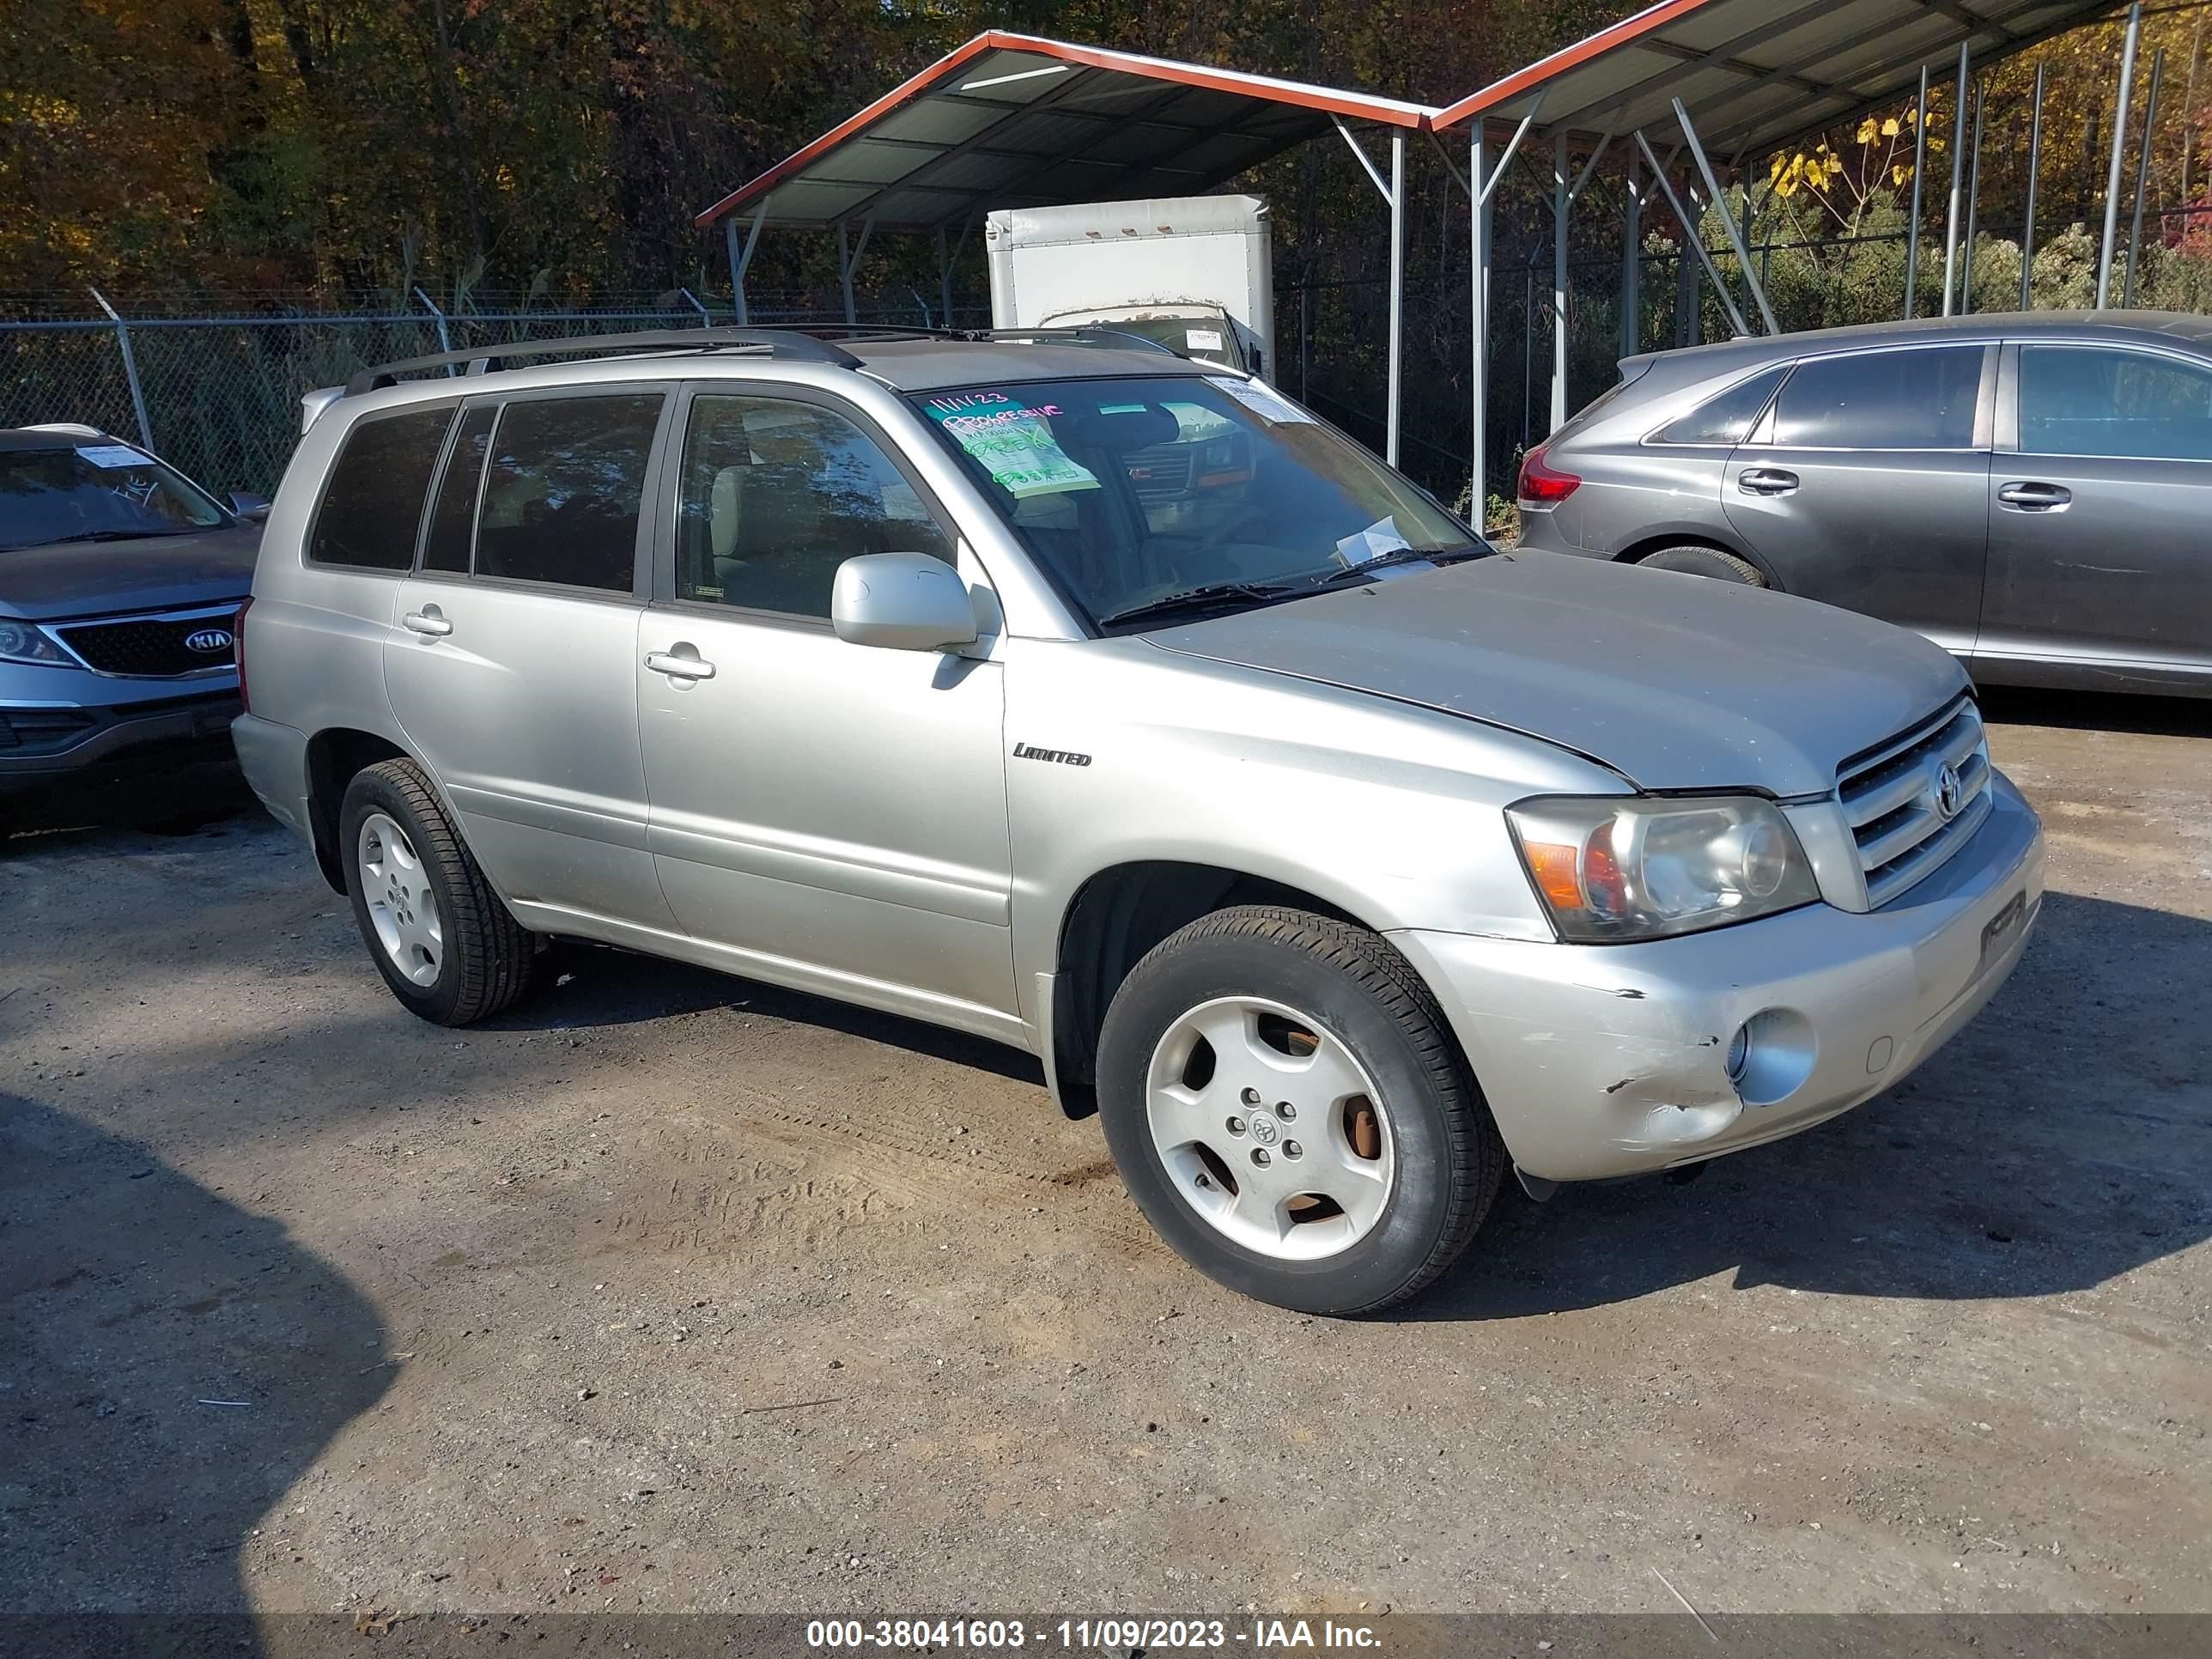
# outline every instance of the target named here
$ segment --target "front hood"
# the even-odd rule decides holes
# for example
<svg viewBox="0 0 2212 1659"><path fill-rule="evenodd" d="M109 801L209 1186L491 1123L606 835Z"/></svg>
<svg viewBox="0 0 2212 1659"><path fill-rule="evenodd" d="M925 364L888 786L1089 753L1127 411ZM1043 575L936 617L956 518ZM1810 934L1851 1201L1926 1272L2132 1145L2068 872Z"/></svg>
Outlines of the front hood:
<svg viewBox="0 0 2212 1659"><path fill-rule="evenodd" d="M259 538L259 526L223 526L197 533L15 549L0 549L0 616L47 621L133 611L186 609L244 598L251 586Z"/></svg>
<svg viewBox="0 0 2212 1659"><path fill-rule="evenodd" d="M1966 686L1965 672L1948 653L1907 630L1826 605L1696 576L1539 554L1486 558L1442 569L1412 569L1372 584L1150 634L1152 643L1181 653L1291 675L1425 706L1547 739L1602 762L1643 789L1760 788L1783 797L1820 794L1834 787L1838 763L1934 711Z"/></svg>

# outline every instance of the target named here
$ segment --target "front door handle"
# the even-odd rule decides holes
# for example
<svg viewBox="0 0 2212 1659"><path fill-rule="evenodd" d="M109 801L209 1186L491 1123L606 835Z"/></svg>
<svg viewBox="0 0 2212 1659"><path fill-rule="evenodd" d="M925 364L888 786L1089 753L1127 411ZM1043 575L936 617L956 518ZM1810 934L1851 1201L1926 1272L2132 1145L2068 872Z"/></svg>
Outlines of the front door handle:
<svg viewBox="0 0 2212 1659"><path fill-rule="evenodd" d="M1739 489L1745 493L1765 495L1780 495L1796 491L1802 481L1796 473L1780 468L1747 467L1739 476Z"/></svg>
<svg viewBox="0 0 2212 1659"><path fill-rule="evenodd" d="M648 653L644 659L644 665L648 670L678 679L702 680L714 678L715 672L714 665L700 658L692 646L681 642L671 652Z"/></svg>
<svg viewBox="0 0 2212 1659"><path fill-rule="evenodd" d="M404 626L410 631L426 637L437 638L450 635L453 630L453 624L444 617L437 606L432 604L420 611L405 614L402 618Z"/></svg>
<svg viewBox="0 0 2212 1659"><path fill-rule="evenodd" d="M2003 485L1998 493L1999 503L2011 510L2025 513L2057 513L2065 511L2072 501L2071 492L2064 487L2041 482L2018 482Z"/></svg>

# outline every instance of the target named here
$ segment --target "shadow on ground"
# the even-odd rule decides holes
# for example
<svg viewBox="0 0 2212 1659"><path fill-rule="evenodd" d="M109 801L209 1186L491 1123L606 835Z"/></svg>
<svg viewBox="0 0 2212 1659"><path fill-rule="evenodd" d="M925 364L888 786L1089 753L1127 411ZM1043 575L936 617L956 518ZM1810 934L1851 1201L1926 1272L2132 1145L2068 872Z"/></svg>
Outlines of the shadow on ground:
<svg viewBox="0 0 2212 1659"><path fill-rule="evenodd" d="M11 1612L231 1613L246 1610L238 1557L252 1530L349 1421L377 1401L393 1372L380 1365L385 1334L374 1310L336 1270L291 1241L283 1227L202 1188L139 1145L16 1094L0 1093L0 1605ZM229 1631L230 1651L247 1632Z"/></svg>
<svg viewBox="0 0 2212 1659"><path fill-rule="evenodd" d="M1992 724L2031 726L2150 735L2212 738L2212 699L1989 686L1978 689L1977 695L1986 720Z"/></svg>

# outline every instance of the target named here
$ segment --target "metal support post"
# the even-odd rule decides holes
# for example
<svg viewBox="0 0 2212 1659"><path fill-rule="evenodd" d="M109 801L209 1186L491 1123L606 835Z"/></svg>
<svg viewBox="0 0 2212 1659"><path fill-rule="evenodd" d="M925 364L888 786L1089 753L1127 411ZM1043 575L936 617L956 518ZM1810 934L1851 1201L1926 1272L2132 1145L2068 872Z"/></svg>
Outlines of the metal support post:
<svg viewBox="0 0 2212 1659"><path fill-rule="evenodd" d="M767 216L767 202L763 200L740 250L734 216L724 219L726 246L730 265L732 287L733 308L737 322L742 326L750 321L745 287L746 275Z"/></svg>
<svg viewBox="0 0 2212 1659"><path fill-rule="evenodd" d="M1782 331L1752 266L1747 250L1695 131L1687 109L1680 97L1672 100L1674 114L1723 225L1766 332L1773 336ZM1737 324L1737 332L1748 333L1741 320L1741 313L1730 300L1727 306ZM1713 272L1717 286L1725 289L1717 271ZM1702 238L1692 235L1703 253ZM1706 256L1707 269L1711 270L1710 256Z"/></svg>
<svg viewBox="0 0 2212 1659"><path fill-rule="evenodd" d="M1486 143L1484 124L1478 118L1474 125L1469 152L1471 374L1470 413L1470 519L1479 528L1486 512L1487 281L1490 256L1485 195Z"/></svg>
<svg viewBox="0 0 2212 1659"><path fill-rule="evenodd" d="M1947 214L1944 268L1944 289L1941 314L1946 318L1954 314L1955 269L1958 252L1965 148L1960 140L1970 83L1970 46L1962 41L1960 51L1952 143L1953 166Z"/></svg>
<svg viewBox="0 0 2212 1659"><path fill-rule="evenodd" d="M1635 134L1635 142L1655 175L1660 191L1682 228L1688 247L1695 253L1714 288L1735 334L1748 336L1750 329L1709 252L1705 248L1697 222L1677 194L1642 132Z"/></svg>
<svg viewBox="0 0 2212 1659"><path fill-rule="evenodd" d="M1928 70L1923 64L1920 70L1915 125L1915 152L1910 214L1903 317L1909 321L1917 314L1917 284L1923 211L1923 190L1925 162L1929 89Z"/></svg>
<svg viewBox="0 0 2212 1659"><path fill-rule="evenodd" d="M2142 238L2149 171L2165 52L2162 47L2154 53L2148 85L2142 138L2139 144L2131 224L2122 304L2131 308L2136 302Z"/></svg>
<svg viewBox="0 0 2212 1659"><path fill-rule="evenodd" d="M129 391L143 445L149 452L155 447L147 407L132 349L128 326L99 289L93 288L88 290L113 325Z"/></svg>
<svg viewBox="0 0 2212 1659"><path fill-rule="evenodd" d="M1567 170L1567 138L1563 130L1554 137L1553 225L1553 267L1552 296L1553 357L1548 435L1565 425L1568 416L1568 380L1569 232L1571 204L1571 183Z"/></svg>
<svg viewBox="0 0 2212 1659"><path fill-rule="evenodd" d="M2140 39L2142 15L2141 0L2135 0L2129 9L2107 178L2104 223L2096 284L2095 309L2109 308L2110 283L2117 236L2118 207L2134 70Z"/></svg>
<svg viewBox="0 0 2212 1659"><path fill-rule="evenodd" d="M1407 131L1400 127L1393 129L1390 187L1389 195L1390 212L1390 276L1388 325L1388 368L1385 459L1391 466L1399 464L1401 447L1404 285L1406 245L1406 194Z"/></svg>
<svg viewBox="0 0 2212 1659"><path fill-rule="evenodd" d="M1632 153L1627 159L1627 193L1623 222L1620 351L1622 357L1635 356L1640 349L1641 212L1643 198L1638 176L1638 158Z"/></svg>
<svg viewBox="0 0 2212 1659"><path fill-rule="evenodd" d="M1976 86L1972 154L1968 167L1966 224L1962 253L1958 313L1964 316L1973 310L1972 282L1975 261L1978 218L1978 196L1984 113L1988 94L1986 80Z"/></svg>
<svg viewBox="0 0 2212 1659"><path fill-rule="evenodd" d="M2031 309L2033 289L2033 260L2034 252L2037 203L2046 77L2046 64L2038 62L2033 92L2031 140L2029 148L2019 309L2024 312Z"/></svg>

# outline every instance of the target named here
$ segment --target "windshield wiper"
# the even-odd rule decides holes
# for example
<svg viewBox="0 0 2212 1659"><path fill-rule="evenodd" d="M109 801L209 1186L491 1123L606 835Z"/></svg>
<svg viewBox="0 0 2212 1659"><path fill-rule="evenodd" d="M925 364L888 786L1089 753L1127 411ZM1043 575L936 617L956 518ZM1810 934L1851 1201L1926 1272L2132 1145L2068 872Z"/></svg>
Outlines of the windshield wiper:
<svg viewBox="0 0 2212 1659"><path fill-rule="evenodd" d="M1113 627L1141 621L1158 620L1190 611L1210 610L1238 599L1265 603L1313 590L1313 584L1304 582L1224 581L1205 584L1152 599L1099 618L1100 627Z"/></svg>
<svg viewBox="0 0 2212 1659"><path fill-rule="evenodd" d="M187 532L167 530L131 530L103 529L79 532L40 543L21 544L26 546L105 542L154 538L170 535L191 533Z"/></svg>
<svg viewBox="0 0 2212 1659"><path fill-rule="evenodd" d="M1379 568L1415 562L1426 562L1444 566L1485 556L1492 551L1486 544L1470 543L1443 550L1430 550L1401 548L1350 565L1340 570L1328 573L1316 585L1322 586L1335 586Z"/></svg>

